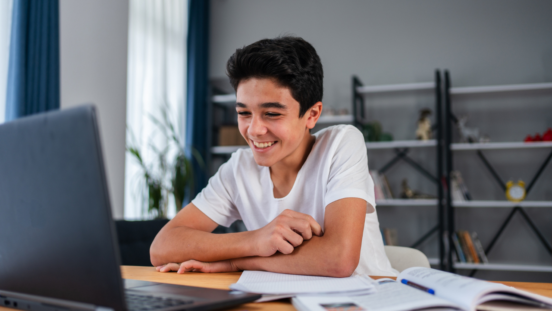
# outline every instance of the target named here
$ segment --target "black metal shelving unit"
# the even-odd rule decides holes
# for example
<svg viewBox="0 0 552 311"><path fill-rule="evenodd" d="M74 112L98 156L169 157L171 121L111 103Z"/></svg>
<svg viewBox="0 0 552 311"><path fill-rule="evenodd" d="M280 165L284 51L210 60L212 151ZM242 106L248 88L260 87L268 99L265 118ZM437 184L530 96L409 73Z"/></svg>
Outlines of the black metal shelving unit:
<svg viewBox="0 0 552 311"><path fill-rule="evenodd" d="M454 151L468 150L475 151L478 157L502 190L506 190L506 184L482 151L487 150L505 150L547 148L551 149L548 155L544 160L526 188L526 193L529 194L533 186L552 159L552 142L532 143L515 142L511 143L480 143L476 142L456 144L452 141L453 126L458 120L452 110L452 98L457 95L540 90L552 90L552 83L530 84L452 88L449 71L444 71L444 112L445 142L444 149L446 168L446 184L450 185L450 175L453 169L453 155ZM448 238L448 244L453 246L452 235L455 231L455 207L476 207L480 208L493 207L511 208L512 210L485 248L487 254L491 251L515 214L520 214L529 226L546 250L552 255L552 247L539 229L524 209L528 207L552 207L552 201L523 201L515 203L504 200L500 201L479 201L453 202L451 196L451 187L447 187L446 194L446 199ZM453 272L457 269L464 269L471 270L470 276L483 269L489 270L518 271L552 272L552 266L543 266L507 264L476 264L454 263L453 250L451 246L446 255L449 265L448 270Z"/></svg>
<svg viewBox="0 0 552 311"><path fill-rule="evenodd" d="M442 122L442 82L440 70L436 70L434 76L434 81L430 82L391 85L369 86L365 86L358 77L352 76L352 101L353 121L356 126L360 127L364 124L366 116L365 109L365 94L415 91L433 91L435 98L435 116L436 123L433 128L436 133L436 140L427 142L417 141L375 142L366 144L368 149L393 149L396 155L388 161L385 165L378 169L379 174L385 172L401 160L404 161L429 180L436 185L438 196L437 200L425 203L420 200L389 200L393 202L377 202L379 206L408 206L435 205L438 213L438 218L435 226L416 240L410 247L415 248L419 246L430 237L437 233L438 241L439 257L437 263L441 270L448 270L446 263L445 256L448 252L443 237L445 236L446 220L444 199L445 197L442 181L444 174L443 144L444 136ZM409 152L417 147L434 147L436 154L436 176L431 173L418 163L408 156Z"/></svg>

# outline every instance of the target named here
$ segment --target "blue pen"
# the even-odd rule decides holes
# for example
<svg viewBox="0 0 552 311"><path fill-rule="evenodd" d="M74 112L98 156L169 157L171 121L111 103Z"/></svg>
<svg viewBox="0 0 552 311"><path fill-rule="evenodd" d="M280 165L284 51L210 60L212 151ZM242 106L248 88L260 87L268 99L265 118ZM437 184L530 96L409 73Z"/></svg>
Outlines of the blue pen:
<svg viewBox="0 0 552 311"><path fill-rule="evenodd" d="M435 295L435 291L434 290L420 285L412 282L405 279L402 279L401 282L402 283L406 285L411 286L418 289L422 290L430 294Z"/></svg>

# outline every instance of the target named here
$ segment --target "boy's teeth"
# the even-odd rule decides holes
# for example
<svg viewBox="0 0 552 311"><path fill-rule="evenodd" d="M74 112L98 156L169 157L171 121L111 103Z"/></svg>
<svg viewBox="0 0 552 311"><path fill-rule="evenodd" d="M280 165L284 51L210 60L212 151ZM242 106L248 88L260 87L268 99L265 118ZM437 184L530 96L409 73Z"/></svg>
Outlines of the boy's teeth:
<svg viewBox="0 0 552 311"><path fill-rule="evenodd" d="M259 148L266 148L271 146L275 143L273 142L261 143L253 142L254 145Z"/></svg>

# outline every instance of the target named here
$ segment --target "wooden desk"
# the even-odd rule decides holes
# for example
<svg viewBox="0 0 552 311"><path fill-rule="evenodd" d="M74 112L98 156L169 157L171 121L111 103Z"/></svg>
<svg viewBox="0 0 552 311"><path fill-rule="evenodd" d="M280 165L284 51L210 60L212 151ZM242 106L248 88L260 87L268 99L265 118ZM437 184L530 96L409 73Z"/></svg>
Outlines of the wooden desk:
<svg viewBox="0 0 552 311"><path fill-rule="evenodd" d="M174 284L194 286L221 289L228 289L230 284L237 282L241 273L236 272L232 273L216 273L212 274L196 273L179 274L173 273L157 273L153 267L122 266L122 272L123 278ZM258 311L267 310L296 310L287 299L274 302L254 303L245 304L231 310L235 311L240 310ZM552 283L536 283L514 282L499 282L511 286L548 297L552 297ZM13 309L0 307L0 311L13 311Z"/></svg>

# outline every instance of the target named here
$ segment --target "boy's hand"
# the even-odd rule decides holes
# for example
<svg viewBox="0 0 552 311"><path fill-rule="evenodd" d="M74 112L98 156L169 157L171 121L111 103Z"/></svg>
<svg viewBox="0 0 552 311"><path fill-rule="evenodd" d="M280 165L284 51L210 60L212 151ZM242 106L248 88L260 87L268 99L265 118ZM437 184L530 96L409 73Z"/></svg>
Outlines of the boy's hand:
<svg viewBox="0 0 552 311"><path fill-rule="evenodd" d="M179 264L177 263L170 263L161 266L157 266L156 269L159 272L169 272L174 271L180 274L187 272L202 272L206 273L229 272L234 272L239 271L237 267L233 264L231 260L227 260L215 262L203 262L195 260L189 260Z"/></svg>
<svg viewBox="0 0 552 311"><path fill-rule="evenodd" d="M304 240L308 240L312 238L313 234L318 236L322 236L322 230L320 225L309 215L286 209L272 221L264 227L254 231L254 244L256 255L265 257L273 255L278 251L284 254L289 254L293 252L294 248L302 244Z"/></svg>

